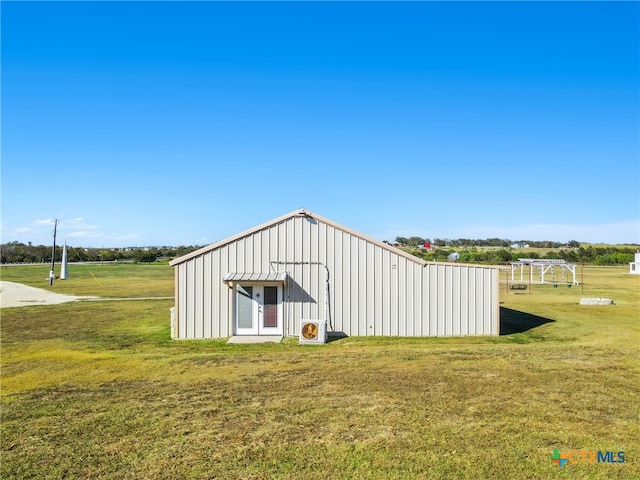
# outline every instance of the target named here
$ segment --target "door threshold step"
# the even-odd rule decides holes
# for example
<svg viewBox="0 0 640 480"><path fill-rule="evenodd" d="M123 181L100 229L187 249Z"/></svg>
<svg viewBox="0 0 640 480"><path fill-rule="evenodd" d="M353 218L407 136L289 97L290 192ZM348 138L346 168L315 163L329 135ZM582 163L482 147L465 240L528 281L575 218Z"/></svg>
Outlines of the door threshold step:
<svg viewBox="0 0 640 480"><path fill-rule="evenodd" d="M238 335L230 337L227 343L232 344L246 344L269 343L279 343L283 340L283 336L265 335Z"/></svg>

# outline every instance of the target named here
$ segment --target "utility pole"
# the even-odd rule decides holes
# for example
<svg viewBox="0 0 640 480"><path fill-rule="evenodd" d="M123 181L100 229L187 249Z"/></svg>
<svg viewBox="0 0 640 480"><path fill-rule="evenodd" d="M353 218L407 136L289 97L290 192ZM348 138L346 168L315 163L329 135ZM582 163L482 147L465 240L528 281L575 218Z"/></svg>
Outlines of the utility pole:
<svg viewBox="0 0 640 480"><path fill-rule="evenodd" d="M57 219L55 219L54 222L53 240L52 255L52 260L51 269L49 275L49 286L53 286L54 281L55 277L54 269L55 261L55 249L56 245L57 223Z"/></svg>

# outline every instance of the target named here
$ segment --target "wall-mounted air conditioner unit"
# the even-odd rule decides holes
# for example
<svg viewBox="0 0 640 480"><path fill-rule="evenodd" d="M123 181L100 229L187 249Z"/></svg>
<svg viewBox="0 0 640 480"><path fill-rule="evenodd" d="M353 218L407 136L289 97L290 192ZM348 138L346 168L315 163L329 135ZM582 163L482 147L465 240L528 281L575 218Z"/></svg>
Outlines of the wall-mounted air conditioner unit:
<svg viewBox="0 0 640 480"><path fill-rule="evenodd" d="M302 319L300 325L299 344L323 344L327 342L327 337L326 320L308 320Z"/></svg>

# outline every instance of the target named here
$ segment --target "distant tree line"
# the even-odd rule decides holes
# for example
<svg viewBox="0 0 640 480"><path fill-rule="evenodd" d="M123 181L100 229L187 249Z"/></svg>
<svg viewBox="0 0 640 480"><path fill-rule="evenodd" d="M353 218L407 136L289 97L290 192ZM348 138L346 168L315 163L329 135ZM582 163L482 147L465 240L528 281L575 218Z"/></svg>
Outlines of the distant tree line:
<svg viewBox="0 0 640 480"><path fill-rule="evenodd" d="M560 248L564 247L575 248L579 248L582 244L574 239L566 243L547 241L538 241L520 240L515 242L507 239L494 238L482 239L451 239L435 238L433 239L414 236L408 238L399 236L395 238L395 243L401 246L412 247L418 247L428 242L432 245L438 247L509 247L516 243L526 244L532 248Z"/></svg>
<svg viewBox="0 0 640 480"><path fill-rule="evenodd" d="M154 261L169 260L191 252L201 247L200 246L154 247L108 248L86 248L67 246L67 257L69 262L98 262L129 261L150 263ZM51 263L52 246L26 244L15 241L0 245L0 264L24 263ZM63 246L56 246L55 253L55 262L61 262Z"/></svg>
<svg viewBox="0 0 640 480"><path fill-rule="evenodd" d="M575 248L563 248L540 254L525 249L513 248L501 248L486 250L480 250L475 247L453 248L447 247L427 250L411 247L405 249L412 254L428 261L448 261L448 256L456 251L459 255L459 262L468 263L477 263L498 264L516 261L520 258L539 258L564 260L570 263L585 263L599 265L610 265L627 264L634 260L635 248L625 247L598 247L588 246Z"/></svg>
<svg viewBox="0 0 640 480"><path fill-rule="evenodd" d="M459 254L459 262L496 264L515 261L519 258L536 258L561 259L573 263L587 263L599 265L609 265L626 264L633 261L636 249L632 247L606 247L580 246L580 242L574 241L563 244L556 242L543 242L525 241L532 248L549 248L554 249L542 254L525 249L509 247L515 242L502 239L471 240L465 239L450 240L436 239L432 242L428 239L417 237L404 238L396 237L396 243L412 254L428 261L448 261L448 256L455 252ZM196 250L202 246L107 248L85 248L68 246L68 262L99 262L128 261L148 263L159 261L168 261ZM52 246L26 244L15 241L0 245L0 264L24 263L51 263ZM57 245L55 253L55 263L61 262L63 248ZM427 249L420 248L427 242L438 248ZM476 247L499 247L485 250Z"/></svg>

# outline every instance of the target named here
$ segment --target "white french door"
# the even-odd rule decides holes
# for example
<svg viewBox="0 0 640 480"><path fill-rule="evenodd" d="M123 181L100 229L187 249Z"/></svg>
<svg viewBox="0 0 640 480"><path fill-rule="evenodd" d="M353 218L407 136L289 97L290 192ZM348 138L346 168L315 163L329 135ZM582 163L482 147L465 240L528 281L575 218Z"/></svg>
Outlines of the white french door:
<svg viewBox="0 0 640 480"><path fill-rule="evenodd" d="M282 306L282 287L278 285L248 284L236 284L235 299L236 304L235 317L236 335L283 335Z"/></svg>

